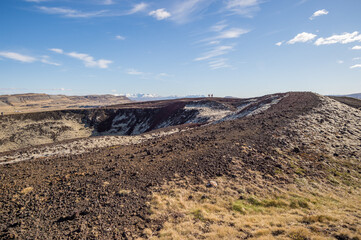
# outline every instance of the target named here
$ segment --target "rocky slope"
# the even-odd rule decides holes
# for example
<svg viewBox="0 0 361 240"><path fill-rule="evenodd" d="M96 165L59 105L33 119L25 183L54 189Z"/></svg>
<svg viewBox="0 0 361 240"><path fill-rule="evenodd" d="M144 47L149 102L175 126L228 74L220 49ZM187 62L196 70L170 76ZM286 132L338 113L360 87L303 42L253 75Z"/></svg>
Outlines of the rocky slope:
<svg viewBox="0 0 361 240"><path fill-rule="evenodd" d="M354 98L350 97L329 97L335 100L345 104L347 105L355 108L361 110L361 99Z"/></svg>
<svg viewBox="0 0 361 240"><path fill-rule="evenodd" d="M0 117L0 122L2 129L0 136L0 152L11 150L15 150L27 147L84 137L104 135L136 135L158 129L179 125L198 125L214 123L245 117L260 113L277 103L286 95L284 94L276 94L252 99L189 99L125 104L98 109L76 110L67 110L37 113L20 114L4 116Z"/></svg>
<svg viewBox="0 0 361 240"><path fill-rule="evenodd" d="M20 162L0 165L0 239L22 238L121 239L320 239L361 239L361 204L360 200L361 172L359 151L361 144L360 111L324 97L310 93L288 93L247 102L255 105L244 108L245 102L227 101L227 110L220 106L218 100L207 115L212 123L167 135L162 135L132 144L100 148L95 145L83 152L43 156ZM197 117L192 118L195 122L204 118L204 104L193 103L187 107L198 109ZM220 108L220 114L212 114L215 108ZM76 149L76 144L70 147Z"/></svg>

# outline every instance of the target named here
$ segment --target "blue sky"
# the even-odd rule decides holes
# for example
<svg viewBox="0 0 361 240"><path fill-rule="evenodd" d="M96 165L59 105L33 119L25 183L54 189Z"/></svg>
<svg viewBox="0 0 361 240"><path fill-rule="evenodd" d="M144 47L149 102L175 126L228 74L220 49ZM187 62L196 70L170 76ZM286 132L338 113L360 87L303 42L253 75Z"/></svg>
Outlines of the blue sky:
<svg viewBox="0 0 361 240"><path fill-rule="evenodd" d="M205 94L212 93L216 96L250 97L270 93L290 91L311 91L323 94L341 94L361 92L361 0L170 0L148 1L117 0L0 0L0 94L31 92L74 95L95 94L151 93L163 96Z"/></svg>

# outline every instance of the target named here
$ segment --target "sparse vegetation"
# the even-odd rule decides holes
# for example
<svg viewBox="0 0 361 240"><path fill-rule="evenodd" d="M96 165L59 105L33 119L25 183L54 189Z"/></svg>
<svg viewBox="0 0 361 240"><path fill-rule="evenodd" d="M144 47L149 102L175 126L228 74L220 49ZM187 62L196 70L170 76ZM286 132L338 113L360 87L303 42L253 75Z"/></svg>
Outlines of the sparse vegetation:
<svg viewBox="0 0 361 240"><path fill-rule="evenodd" d="M360 219L355 215L351 217L347 214L347 209L355 206L361 214L361 208L357 208L361 201L354 192L351 196L347 193L336 195L328 189L323 189L322 185L312 183L313 187L309 185L283 191L276 195L270 194L269 189L257 194L260 196L243 194L240 198L237 191L232 191L230 187L236 183L226 179L218 178L219 187L213 189L207 194L207 198L202 197L209 189L199 186L194 186L189 189L178 189L171 185L162 188L165 195L155 194L151 203L152 211L152 218L166 217L167 221L158 236L154 234L150 239L183 239L188 238L233 239L249 237L253 239L272 239L276 238L301 240L308 239L331 239L333 235L345 229L351 229L347 236L361 236L361 226L355 230L354 226L361 223ZM166 194L170 189L173 193L172 195ZM349 198L344 198L342 194L347 194ZM325 231L332 226L333 231ZM228 232L228 234L223 235L219 232ZM349 219L345 226L345 218ZM173 218L174 215L183 217ZM186 196L193 196L192 199Z"/></svg>

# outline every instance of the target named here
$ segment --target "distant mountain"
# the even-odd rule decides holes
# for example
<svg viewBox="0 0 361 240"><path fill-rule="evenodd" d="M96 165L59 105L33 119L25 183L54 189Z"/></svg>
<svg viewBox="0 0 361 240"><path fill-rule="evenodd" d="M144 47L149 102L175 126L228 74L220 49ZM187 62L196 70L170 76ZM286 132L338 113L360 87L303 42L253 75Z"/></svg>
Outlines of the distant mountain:
<svg viewBox="0 0 361 240"><path fill-rule="evenodd" d="M354 94L346 95L347 97L351 97L359 99L361 99L361 93L356 93Z"/></svg>
<svg viewBox="0 0 361 240"><path fill-rule="evenodd" d="M353 93L355 94L341 95L333 95L331 96L340 97L350 97L354 98L361 99L361 93Z"/></svg>
<svg viewBox="0 0 361 240"><path fill-rule="evenodd" d="M154 94L148 94L138 93L136 94L125 94L125 96L131 100L136 101L147 101L166 100L172 99L187 98L202 98L206 96L202 95L195 95L179 96L175 95L171 96L161 96Z"/></svg>

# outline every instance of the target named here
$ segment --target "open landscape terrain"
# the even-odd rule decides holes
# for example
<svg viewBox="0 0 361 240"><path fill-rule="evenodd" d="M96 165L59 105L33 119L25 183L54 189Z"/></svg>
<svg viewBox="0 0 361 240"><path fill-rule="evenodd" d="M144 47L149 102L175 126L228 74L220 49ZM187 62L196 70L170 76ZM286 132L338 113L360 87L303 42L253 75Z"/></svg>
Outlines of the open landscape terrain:
<svg viewBox="0 0 361 240"><path fill-rule="evenodd" d="M2 127L0 163L0 239L296 239L361 239L361 113L355 100L350 104L343 99L331 98L308 92L289 92L248 99L218 98L184 99L124 104L94 109L81 109L9 115L0 117Z"/></svg>
<svg viewBox="0 0 361 240"><path fill-rule="evenodd" d="M130 100L124 96L102 95L73 96L57 95L39 94L31 93L27 93L29 94L0 95L0 112L6 115L9 114L19 113L36 112L57 110L68 109L78 109L91 108L124 103L130 102Z"/></svg>
<svg viewBox="0 0 361 240"><path fill-rule="evenodd" d="M0 240L19 239L40 239L203 240L361 240L361 1L297 0L292 1L262 0L77 0L0 0Z"/></svg>

